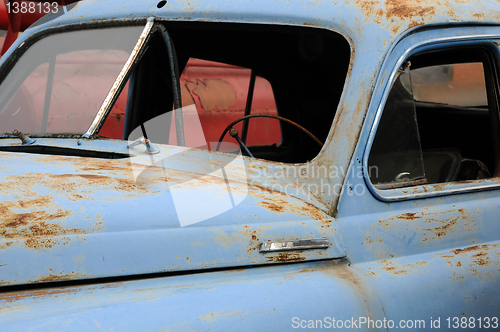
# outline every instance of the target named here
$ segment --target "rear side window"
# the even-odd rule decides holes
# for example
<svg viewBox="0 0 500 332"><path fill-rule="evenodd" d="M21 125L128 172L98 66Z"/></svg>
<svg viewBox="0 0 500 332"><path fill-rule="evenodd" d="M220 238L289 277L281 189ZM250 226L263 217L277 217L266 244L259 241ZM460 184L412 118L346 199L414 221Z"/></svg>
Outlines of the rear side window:
<svg viewBox="0 0 500 332"><path fill-rule="evenodd" d="M499 171L498 116L495 83L490 57L486 51L470 49L436 52L414 56L401 68L390 92L374 139L368 162L370 171L370 180L377 188L382 190L420 185L484 179L497 176Z"/></svg>

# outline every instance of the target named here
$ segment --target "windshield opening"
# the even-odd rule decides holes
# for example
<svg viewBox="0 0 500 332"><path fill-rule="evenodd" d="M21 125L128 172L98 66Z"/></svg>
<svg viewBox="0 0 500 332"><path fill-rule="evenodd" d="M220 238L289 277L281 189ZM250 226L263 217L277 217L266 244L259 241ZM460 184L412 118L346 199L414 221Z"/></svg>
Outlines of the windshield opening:
<svg viewBox="0 0 500 332"><path fill-rule="evenodd" d="M222 24L183 22L164 22L165 34L159 28L153 32L142 57L132 71L127 91L123 91L117 100L117 104L126 105L126 111L111 112L97 134L105 137L128 140L133 144L142 137L156 144L178 145L190 148L230 152L240 149L246 155L268 160L295 163L307 162L317 156L328 136L342 94L350 60L350 47L345 38L334 32L321 29L244 24ZM176 112L176 99L181 101L181 112ZM183 134L184 140L179 140L179 132ZM234 121L233 129L229 128Z"/></svg>

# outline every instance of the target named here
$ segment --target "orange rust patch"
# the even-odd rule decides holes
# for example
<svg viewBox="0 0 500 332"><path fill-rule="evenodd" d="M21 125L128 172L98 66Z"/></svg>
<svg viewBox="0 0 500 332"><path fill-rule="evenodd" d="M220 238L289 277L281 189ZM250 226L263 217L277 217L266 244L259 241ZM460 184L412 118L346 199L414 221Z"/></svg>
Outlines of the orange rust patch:
<svg viewBox="0 0 500 332"><path fill-rule="evenodd" d="M293 276L284 276L282 277L286 280L293 280L294 279Z"/></svg>
<svg viewBox="0 0 500 332"><path fill-rule="evenodd" d="M396 218L400 219L413 220L421 218L420 216L416 216L417 213L405 213L398 215Z"/></svg>
<svg viewBox="0 0 500 332"><path fill-rule="evenodd" d="M112 186L112 190L132 192L134 191L143 192L149 191L144 188L137 185L135 181L131 178L129 179L125 179L116 177L92 174L64 174L58 175L48 174L47 176L54 179L65 179L58 185L63 185L67 188L70 188L75 185L81 184L86 185L89 181L94 187L105 186ZM84 179L83 183L79 178L80 179Z"/></svg>
<svg viewBox="0 0 500 332"><path fill-rule="evenodd" d="M355 0L355 2L362 10L367 16L371 15L375 10L376 6L380 3L378 1L368 0L370 1L362 0Z"/></svg>
<svg viewBox="0 0 500 332"><path fill-rule="evenodd" d="M375 22L379 24L381 23L381 20L384 15L384 11L380 8L376 11L375 16L376 18Z"/></svg>
<svg viewBox="0 0 500 332"><path fill-rule="evenodd" d="M94 223L94 227L92 229L93 232L98 232L104 230L104 224L102 220L102 218L98 213L96 216L96 221Z"/></svg>
<svg viewBox="0 0 500 332"><path fill-rule="evenodd" d="M267 202L263 201L265 202L261 202L260 205L274 212L276 212L281 213L285 211L285 207L283 205L279 205L275 203Z"/></svg>
<svg viewBox="0 0 500 332"><path fill-rule="evenodd" d="M406 274L410 273L410 270L415 266L422 266L427 264L429 262L425 261L422 261L410 264L402 265L397 265L392 262L389 262L384 260L384 265L382 268L388 272L392 274Z"/></svg>
<svg viewBox="0 0 500 332"><path fill-rule="evenodd" d="M8 177L2 184L1 191L5 191L14 196L19 196L24 197L31 196L38 200L43 199L51 199L50 196L42 197L37 197L37 194L33 190L37 187L47 188L53 196L66 197L70 200L75 201L83 199L89 199L93 191L104 190L122 191L129 194L149 192L148 189L138 186L132 177L122 178L92 174L62 174L58 175L43 173L31 173L24 175L17 175ZM50 204L41 202L39 206L45 205L46 206ZM35 201L30 200L30 204L33 205ZM125 197L122 194L121 198Z"/></svg>
<svg viewBox="0 0 500 332"><path fill-rule="evenodd" d="M437 227L432 229L425 229L423 230L429 231L433 231L438 238L440 238L443 236L445 236L450 229L457 224L458 218L459 217L457 217L448 221L448 223L442 226Z"/></svg>
<svg viewBox="0 0 500 332"><path fill-rule="evenodd" d="M364 237L364 243L367 244L373 244L374 242L383 243L384 241L384 239L379 237L375 237L373 240L372 237L369 235Z"/></svg>
<svg viewBox="0 0 500 332"><path fill-rule="evenodd" d="M84 274L78 273L71 272L73 273L65 274L60 274L56 275L54 274L50 274L36 278L30 280L30 282L37 283L46 282L50 282L67 280L78 279L83 279L88 277Z"/></svg>
<svg viewBox="0 0 500 332"><path fill-rule="evenodd" d="M290 262L303 261L307 258L300 256L300 254L292 253L280 253L275 256L270 256L266 257L267 261L270 262Z"/></svg>
<svg viewBox="0 0 500 332"><path fill-rule="evenodd" d="M398 227L398 221L403 220L413 221L420 218L424 223L411 223L412 227L416 230L423 232L422 237L422 241L434 240L436 237L440 238L454 231L459 227L472 232L475 226L475 221L465 209L457 209L433 212L429 212L425 209L419 213L405 213L378 220L379 225L385 228L394 228ZM428 227L423 228L424 225ZM429 224L428 226L424 224Z"/></svg>
<svg viewBox="0 0 500 332"><path fill-rule="evenodd" d="M311 204L301 201L300 204L295 204L291 202L289 197L279 192L275 192L259 187L259 191L249 193L252 194L263 199L259 204L263 207L271 211L279 213L283 213L287 212L293 214L298 214L305 217L308 217L315 220L325 222L328 226L331 222L327 214ZM269 197L270 193L273 197Z"/></svg>
<svg viewBox="0 0 500 332"><path fill-rule="evenodd" d="M259 251L261 247L261 244L259 239L256 234L256 230L254 230L250 233L251 239L250 244L248 250L247 248L247 253L252 254L253 251ZM248 232L248 230L245 231ZM247 227L248 229L248 226Z"/></svg>
<svg viewBox="0 0 500 332"><path fill-rule="evenodd" d="M9 247L14 243L12 242L5 242L5 243L0 245L0 249L5 249Z"/></svg>
<svg viewBox="0 0 500 332"><path fill-rule="evenodd" d="M472 252L480 250L484 250L488 248L488 246L484 245L477 245L469 247L462 249L456 249L452 251L456 254L460 254L465 253Z"/></svg>
<svg viewBox="0 0 500 332"><path fill-rule="evenodd" d="M70 216L71 212L67 210L57 209L53 212L44 210L50 207L54 200L48 196L44 196L29 200L24 200L16 202L11 201L0 203L0 213L2 217L0 224L0 236L7 239L23 239L26 247L34 249L46 248L50 248L54 245L65 244L69 241L69 238L55 238L53 237L69 234L85 234L84 230L78 228L66 229L54 221ZM13 242L9 242L4 245L9 247ZM15 212L20 209L24 212Z"/></svg>
<svg viewBox="0 0 500 332"><path fill-rule="evenodd" d="M408 272L409 271L405 270L398 266L390 262L385 262L383 269L392 274L407 274Z"/></svg>
<svg viewBox="0 0 500 332"><path fill-rule="evenodd" d="M409 2L405 0L385 0L386 13L386 17L388 20L394 17L404 20L408 19L412 19L417 16L423 17L428 16L435 15L436 11L435 7L431 6L425 6L421 5L426 1L413 2Z"/></svg>
<svg viewBox="0 0 500 332"><path fill-rule="evenodd" d="M472 260L479 265L484 266L485 266L489 265L490 261L489 257L488 257L487 253L483 252L481 252L472 256Z"/></svg>
<svg viewBox="0 0 500 332"><path fill-rule="evenodd" d="M0 294L0 302L8 302L10 303L25 299L26 298L33 298L49 296L56 296L60 294L75 294L80 290L73 288L58 288L56 289L39 290L33 291L18 292L14 292L4 293Z"/></svg>

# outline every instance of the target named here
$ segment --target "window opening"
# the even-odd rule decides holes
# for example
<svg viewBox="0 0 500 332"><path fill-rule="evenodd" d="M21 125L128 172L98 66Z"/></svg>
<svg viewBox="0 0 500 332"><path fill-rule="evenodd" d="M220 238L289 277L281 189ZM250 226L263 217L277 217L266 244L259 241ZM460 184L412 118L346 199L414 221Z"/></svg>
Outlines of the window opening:
<svg viewBox="0 0 500 332"><path fill-rule="evenodd" d="M496 90L489 58L484 50L465 49L436 52L418 55L411 59L411 70L398 76L390 91L373 143L368 162L371 182L379 189L387 189L425 184L434 184L490 178L494 172L499 153L494 137L498 136L498 126L492 126L491 122L498 122L498 113L496 99Z"/></svg>

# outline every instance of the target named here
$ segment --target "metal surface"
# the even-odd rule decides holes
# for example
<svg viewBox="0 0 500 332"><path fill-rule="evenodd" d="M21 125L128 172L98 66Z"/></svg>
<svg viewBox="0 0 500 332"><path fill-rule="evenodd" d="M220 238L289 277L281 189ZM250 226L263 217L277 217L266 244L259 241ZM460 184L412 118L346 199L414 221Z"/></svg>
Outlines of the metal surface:
<svg viewBox="0 0 500 332"><path fill-rule="evenodd" d="M380 196L364 175L365 158L396 70L413 50L431 50L443 43L466 43L476 40L489 47L487 40L500 35L500 6L494 1L345 1L339 2L281 1L169 1L160 9L157 1L133 1L81 2L77 10L28 30L26 34L61 29L85 22L118 22L125 19L155 16L158 20L201 21L309 26L337 31L347 38L352 49L350 66L335 119L318 157L304 164L288 164L241 157L243 167L234 167L235 155L162 145L159 154L127 156L127 142L101 139L38 138L35 147L66 149L64 155L0 152L0 285L0 323L3 331L90 330L269 330L282 330L325 328L325 317L345 322L361 318L393 321L397 329L402 321L420 325L415 329L430 330L437 319L445 329L447 318L497 317L500 310L500 224L498 220L500 192L497 179L390 190L394 197ZM247 195L239 204L199 223L182 227L176 209L212 214L218 206L206 204L209 198L227 196L228 186L233 195ZM108 159L77 157L75 151L109 153ZM10 147L23 151L17 139L0 139L1 148ZM390 330L390 328L364 325L357 330ZM20 48L27 37L21 36L13 48ZM229 182L222 170L238 175ZM184 199L176 203L174 191L184 194ZM292 251L261 252L263 248ZM75 283L41 284L68 280ZM429 27L418 33L421 24Z"/></svg>
<svg viewBox="0 0 500 332"><path fill-rule="evenodd" d="M122 89L126 81L126 78L129 73L132 66L139 54L143 51L143 47L145 44L146 39L150 33L154 25L154 18L149 18L136 44L119 75L118 76L109 92L90 126L86 133L81 137L86 138L91 138L98 132L108 114L111 110L114 101L116 100L118 92Z"/></svg>
<svg viewBox="0 0 500 332"><path fill-rule="evenodd" d="M17 130L14 130L10 133L5 133L6 137L7 136L13 137L12 136L19 138L21 140L21 144L24 145L31 145L35 143L36 141L37 140L33 139L28 136Z"/></svg>
<svg viewBox="0 0 500 332"><path fill-rule="evenodd" d="M244 331L266 330L287 331L292 329L292 323L298 320L322 320L326 317L337 320L348 320L365 317L375 320L385 318L381 303L376 298L376 293L365 274L366 270L349 267L345 260L296 264L285 264L277 267L251 268L176 276L167 276L124 282L114 282L58 288L4 293L0 295L2 306L0 317L3 331L35 331L60 330L87 331L99 329L105 330L136 331L149 330L164 331L207 330L230 331L236 329ZM358 331L373 331L384 329L368 329L366 323L360 328L358 323ZM27 309L31 314L25 315Z"/></svg>
<svg viewBox="0 0 500 332"><path fill-rule="evenodd" d="M167 146L162 146L159 153L142 158L108 160L66 156L40 155L0 152L3 189L0 193L0 209L3 215L0 236L1 286L74 279L82 279L172 271L193 270L344 257L343 245L334 220L312 206L297 199L249 185L245 182L230 181L231 191L248 193L241 203L217 216L188 227L180 227L178 209L192 210L195 201L199 207L207 196L223 196L226 191L225 180L213 171L230 164L231 156L213 153L207 160L206 151ZM328 239L332 246L322 251L293 251L286 253L259 253L261 239L292 240L312 237ZM167 161L163 166L149 167L151 157ZM203 205L203 212L208 216L219 207ZM190 199L174 202L184 191ZM98 146L99 140L82 142L82 147L92 144ZM144 169L135 180L134 169ZM120 142L126 152L126 142Z"/></svg>
<svg viewBox="0 0 500 332"><path fill-rule="evenodd" d="M146 148L146 152L149 154L156 154L160 152L160 149L157 147L146 138L144 137L142 137L127 145L127 148L131 148L141 144L145 146Z"/></svg>
<svg viewBox="0 0 500 332"><path fill-rule="evenodd" d="M300 239L302 240L286 241L274 241L266 242L262 243L260 251L264 252L283 251L296 250L323 249L328 248L330 244L328 239Z"/></svg>
<svg viewBox="0 0 500 332"><path fill-rule="evenodd" d="M461 2L427 2L423 4L409 4L405 2L361 1L356 0L336 3L318 2L313 5L302 1L293 1L285 9L280 2L270 2L258 1L243 5L237 2L224 5L224 11L216 9L217 0L208 9L198 4L189 4L182 2L172 2L159 9L156 1L141 3L107 1L106 8L114 13L102 21L109 24L131 19L129 13L134 12L134 18L139 19L154 16L161 20L178 19L184 21L197 21L245 23L253 22L286 25L309 26L331 30L339 33L348 40L353 51L351 64L336 116L322 152L313 160L304 164L305 168L314 169L333 165L346 172L357 142L381 63L388 52L407 30L413 30L424 24L434 25L464 22L495 23L500 16L500 11L494 3L474 1L466 9ZM312 176L306 172L303 177L310 185L320 187L326 182L330 188L337 188L333 192L321 191L313 195L302 192L300 184L294 185L295 196L308 202L331 214L336 213L340 190L346 176L324 177ZM43 29L52 28L56 30L66 29L72 25L103 20L99 10L95 10L94 3L78 3L77 8L53 21L35 24L29 33L36 33ZM300 173L302 166L265 164L259 165L261 173L272 174L283 168L290 172ZM272 189L266 180L255 178L254 183L260 186ZM25 37L21 36L10 50L8 54L24 42ZM283 188L290 183L289 179L278 184ZM339 14L334 17L329 14L333 8ZM241 12L248 13L248 17L242 20ZM356 48L370 51L358 52L355 57ZM267 13L273 12L272 18Z"/></svg>

